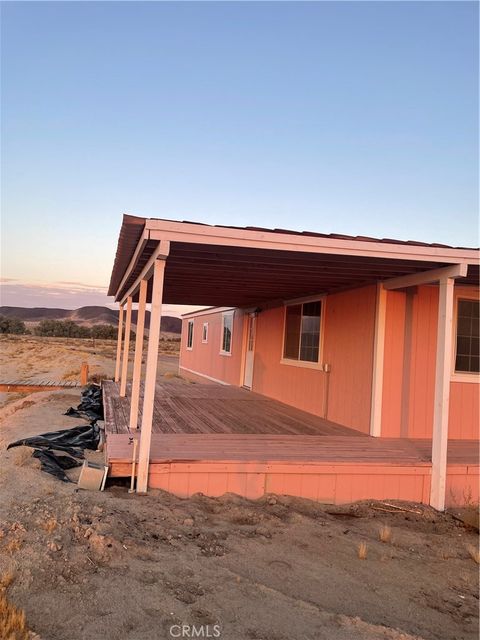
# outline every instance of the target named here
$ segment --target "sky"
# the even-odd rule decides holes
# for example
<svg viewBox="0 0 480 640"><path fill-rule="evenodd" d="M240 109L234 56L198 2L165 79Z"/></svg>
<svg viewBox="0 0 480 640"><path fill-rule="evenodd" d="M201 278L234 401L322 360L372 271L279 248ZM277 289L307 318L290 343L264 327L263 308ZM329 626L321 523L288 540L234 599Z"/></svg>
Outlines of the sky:
<svg viewBox="0 0 480 640"><path fill-rule="evenodd" d="M1 175L2 286L1 305L75 308L87 304L113 304L106 294L123 213L217 224L250 225L438 242L460 246L478 246L478 4L474 2L177 2L2 2Z"/></svg>

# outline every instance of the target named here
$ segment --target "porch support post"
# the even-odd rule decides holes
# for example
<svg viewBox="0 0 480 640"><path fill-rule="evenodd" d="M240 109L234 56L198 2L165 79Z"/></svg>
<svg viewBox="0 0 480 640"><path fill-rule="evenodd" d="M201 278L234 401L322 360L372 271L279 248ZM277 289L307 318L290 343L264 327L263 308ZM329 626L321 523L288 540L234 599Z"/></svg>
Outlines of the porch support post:
<svg viewBox="0 0 480 640"><path fill-rule="evenodd" d="M373 361L371 404L370 425L370 435L378 438L381 434L382 408L383 396L384 359L385 339L385 328L386 310L387 292L380 282L377 286L377 291L375 321L374 350Z"/></svg>
<svg viewBox="0 0 480 640"><path fill-rule="evenodd" d="M127 305L125 329L124 345L121 376L120 392L120 396L123 397L126 395L126 389L128 373L129 350L130 344L131 323L132 309L132 298L130 295L127 299Z"/></svg>
<svg viewBox="0 0 480 640"><path fill-rule="evenodd" d="M120 305L119 310L118 332L117 339L117 351L116 355L115 378L115 382L119 382L120 378L121 364L122 346L123 321L124 309L123 305Z"/></svg>
<svg viewBox="0 0 480 640"><path fill-rule="evenodd" d="M144 393L140 442L137 482L137 493L146 493L148 486L148 478L152 424L154 399L155 393L156 379L159 345L162 303L165 263L165 259L160 257L155 260L153 276L152 299L146 369L145 374Z"/></svg>
<svg viewBox="0 0 480 640"><path fill-rule="evenodd" d="M135 431L138 427L138 412L139 400L140 382L142 365L143 347L146 301L148 280L144 279L140 282L139 298L138 313L136 329L136 335L134 361L131 399L130 422L130 429Z"/></svg>
<svg viewBox="0 0 480 640"><path fill-rule="evenodd" d="M454 279L446 277L439 281L439 299L435 383L432 452L432 467L430 501L430 505L439 511L443 511L445 507L447 459L450 381L452 358L452 333L453 313Z"/></svg>

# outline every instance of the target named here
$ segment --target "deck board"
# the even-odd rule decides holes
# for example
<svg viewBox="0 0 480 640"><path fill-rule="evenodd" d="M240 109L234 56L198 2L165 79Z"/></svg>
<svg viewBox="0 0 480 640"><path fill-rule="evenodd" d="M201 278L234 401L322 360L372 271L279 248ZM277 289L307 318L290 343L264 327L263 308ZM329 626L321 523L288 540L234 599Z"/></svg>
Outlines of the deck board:
<svg viewBox="0 0 480 640"><path fill-rule="evenodd" d="M173 382L157 384L155 399L150 462L159 464L177 461L205 462L217 461L270 463L279 462L296 464L341 463L431 466L431 439L415 440L403 438L375 438L239 388L216 385L190 384ZM131 462L130 431L128 427L130 403L129 398L130 386L127 386L127 397L119 398L117 385L109 380L103 384L108 458L111 463ZM478 441L453 440L449 442L448 464L467 465L479 465ZM139 432L133 432L135 438Z"/></svg>
<svg viewBox="0 0 480 640"><path fill-rule="evenodd" d="M240 388L217 385L193 384L173 382L167 383L157 383L155 396L152 433L232 433L310 435L338 435L367 437L358 432ZM124 399L119 397L117 385L111 381L104 381L104 395L106 407L106 431L113 433L129 433L130 397L131 385L127 385L127 395ZM143 390L141 388L139 423L141 423L141 414Z"/></svg>

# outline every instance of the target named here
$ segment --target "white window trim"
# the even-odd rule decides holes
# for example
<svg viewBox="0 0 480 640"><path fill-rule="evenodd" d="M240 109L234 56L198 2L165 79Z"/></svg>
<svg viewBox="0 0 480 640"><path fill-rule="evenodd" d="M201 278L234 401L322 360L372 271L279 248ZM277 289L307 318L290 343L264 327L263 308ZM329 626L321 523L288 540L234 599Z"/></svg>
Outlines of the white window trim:
<svg viewBox="0 0 480 640"><path fill-rule="evenodd" d="M186 350L192 351L193 350L194 338L194 321L193 319L187 321L187 329L186 346ZM192 341L191 346L188 346L189 333L189 329L190 323L192 326Z"/></svg>
<svg viewBox="0 0 480 640"><path fill-rule="evenodd" d="M454 290L454 314L452 326L453 333L452 346L452 369L450 379L451 382L480 383L480 374L475 372L456 372L455 369L456 358L457 336L458 308L459 299L472 300L479 300L479 293L476 291L468 291L464 290Z"/></svg>
<svg viewBox="0 0 480 640"><path fill-rule="evenodd" d="M222 317L220 337L220 350L219 355L224 356L231 357L232 353L233 344L234 324L234 316L235 310L230 310L232 311L223 312ZM230 346L230 351L228 352L223 350L224 321L224 318L229 316L232 317L231 337Z"/></svg>
<svg viewBox="0 0 480 640"><path fill-rule="evenodd" d="M209 324L208 322L204 322L203 324L202 331L202 342L203 344L207 344L208 342L208 336Z"/></svg>
<svg viewBox="0 0 480 640"><path fill-rule="evenodd" d="M324 371L323 356L324 344L325 312L327 295L319 295L306 298L293 300L284 302L283 323L282 342L280 364L285 365L303 368L316 369L314 370ZM287 307L306 303L310 302L321 302L320 332L319 353L318 360L317 362L305 361L287 358L284 357L286 318Z"/></svg>

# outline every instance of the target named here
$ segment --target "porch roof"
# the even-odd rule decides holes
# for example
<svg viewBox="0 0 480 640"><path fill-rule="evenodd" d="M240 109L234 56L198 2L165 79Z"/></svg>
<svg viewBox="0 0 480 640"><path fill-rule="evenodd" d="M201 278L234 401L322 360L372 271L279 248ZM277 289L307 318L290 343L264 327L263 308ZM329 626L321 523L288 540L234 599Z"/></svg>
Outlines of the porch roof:
<svg viewBox="0 0 480 640"><path fill-rule="evenodd" d="M267 302L335 292L388 279L460 263L468 264L468 275L460 280L461 284L479 284L479 250L419 242L272 229L202 225L197 223L142 218L124 215L108 293L122 303L129 294L137 301L140 276L148 278L161 244L167 245L168 257L166 262L163 298L163 303L221 306L247 307ZM146 300L151 302L151 279Z"/></svg>

